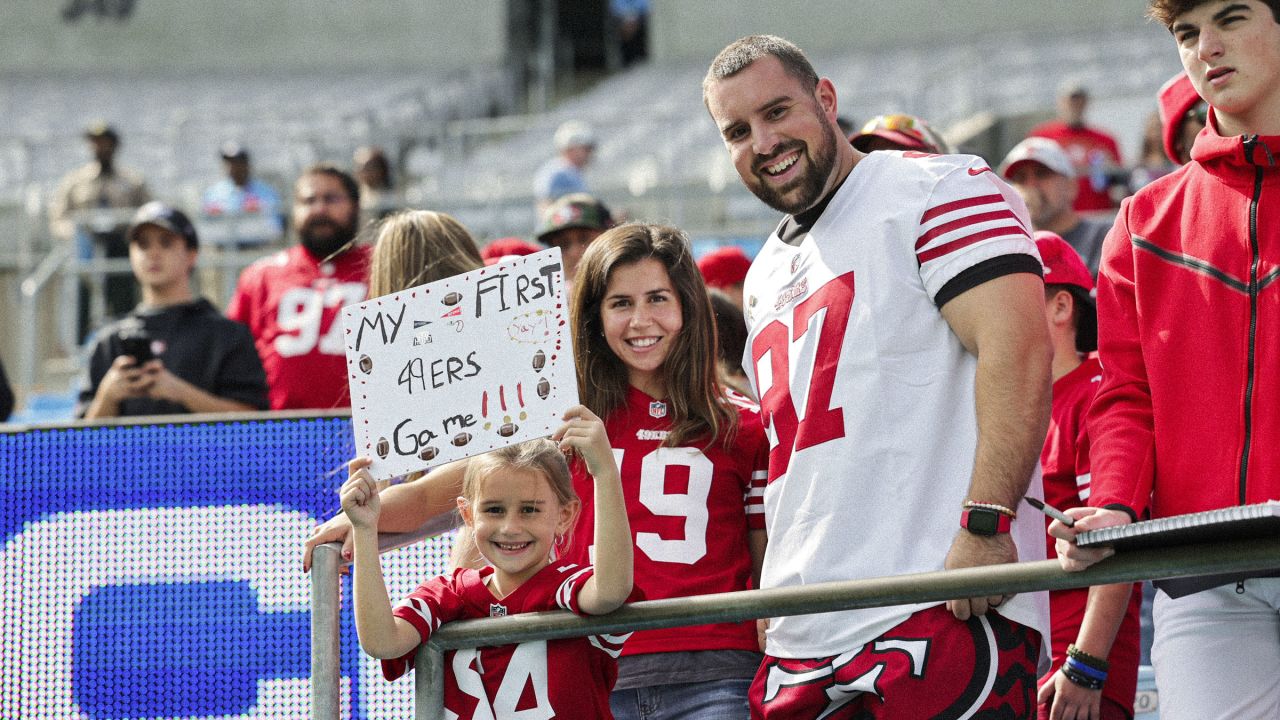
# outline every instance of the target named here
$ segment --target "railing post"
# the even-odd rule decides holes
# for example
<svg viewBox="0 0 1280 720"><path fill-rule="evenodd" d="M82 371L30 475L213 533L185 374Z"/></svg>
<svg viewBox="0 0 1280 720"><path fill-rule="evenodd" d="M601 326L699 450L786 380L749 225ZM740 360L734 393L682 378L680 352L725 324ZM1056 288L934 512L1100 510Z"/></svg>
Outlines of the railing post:
<svg viewBox="0 0 1280 720"><path fill-rule="evenodd" d="M444 652L428 642L419 646L415 656L415 720L445 720L443 694L444 672Z"/></svg>
<svg viewBox="0 0 1280 720"><path fill-rule="evenodd" d="M312 720L340 720L341 659L339 626L340 620L339 584L340 542L317 546L313 553L313 564L311 572L311 676Z"/></svg>

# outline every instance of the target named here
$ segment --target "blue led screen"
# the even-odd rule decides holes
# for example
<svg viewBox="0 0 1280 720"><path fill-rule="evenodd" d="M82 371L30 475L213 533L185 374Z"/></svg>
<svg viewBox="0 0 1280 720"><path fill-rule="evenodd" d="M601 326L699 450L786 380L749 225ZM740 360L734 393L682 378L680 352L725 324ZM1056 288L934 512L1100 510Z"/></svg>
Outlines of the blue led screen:
<svg viewBox="0 0 1280 720"><path fill-rule="evenodd" d="M3 473L0 563L4 640L0 662L0 718L305 718L310 712L309 576L301 571L301 544L314 525L339 510L337 491L346 474L340 467L352 456L350 421L346 416L146 425L85 426L0 433L0 469ZM384 682L376 663L360 653L345 605L341 647L346 718L411 718L413 681ZM439 538L383 557L390 595L396 599L447 566L449 538Z"/></svg>

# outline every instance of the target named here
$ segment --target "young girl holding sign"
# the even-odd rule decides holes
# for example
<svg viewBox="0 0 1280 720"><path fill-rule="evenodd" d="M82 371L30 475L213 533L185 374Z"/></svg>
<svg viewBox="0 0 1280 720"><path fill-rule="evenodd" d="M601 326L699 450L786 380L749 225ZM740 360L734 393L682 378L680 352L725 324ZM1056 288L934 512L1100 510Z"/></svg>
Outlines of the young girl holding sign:
<svg viewBox="0 0 1280 720"><path fill-rule="evenodd" d="M769 447L754 407L741 396L724 389L716 377L715 328L707 294L684 234L674 228L632 223L609 230L592 243L580 263L571 309L579 387L585 405L603 418L619 464L626 509L636 544L636 584L650 600L747 589L757 576L765 545L762 499ZM748 716L747 691L760 661L754 623L746 622L636 632L626 645L612 702L616 718L639 717L639 705L661 706L650 718L712 718ZM424 479L390 488L384 496L385 511L378 528L385 532L411 532L431 517L451 509L467 461L432 470ZM589 546L597 508L585 506L565 557L585 563L597 549ZM307 543L304 566L314 545L345 538L348 523L338 516L319 527ZM581 492L588 482L580 463L575 463L575 483Z"/></svg>
<svg viewBox="0 0 1280 720"><path fill-rule="evenodd" d="M602 422L585 408L577 405L565 414L566 422L552 437L560 442L537 440L496 450L469 460L458 507L488 565L480 570L460 569L422 584L405 600L392 609L381 573L378 549L379 488L368 472L369 458L352 460L350 477L341 489L342 507L352 526L355 554L353 585L356 626L361 646L372 656L383 659L383 673L392 680L411 668L414 651L443 624L457 620L557 609L597 615L617 609L632 591L632 546L615 463ZM532 711L539 717L610 718L608 699L616 674L615 660L625 637L603 635L449 651L445 657L444 708L456 718L501 718ZM592 537L597 550L594 568L557 558L558 552L569 540L580 506L562 452L575 451L594 480L594 507L601 517Z"/></svg>

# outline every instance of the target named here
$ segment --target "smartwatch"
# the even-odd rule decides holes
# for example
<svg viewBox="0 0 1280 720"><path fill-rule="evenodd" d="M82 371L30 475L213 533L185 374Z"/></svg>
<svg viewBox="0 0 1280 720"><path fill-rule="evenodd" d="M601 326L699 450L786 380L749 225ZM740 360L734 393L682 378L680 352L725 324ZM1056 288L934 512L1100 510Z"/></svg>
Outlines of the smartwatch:
<svg viewBox="0 0 1280 720"><path fill-rule="evenodd" d="M985 536L993 536L997 534L1010 532L1012 520L1009 516L990 508L984 507L971 507L964 510L961 517L961 527L976 535Z"/></svg>

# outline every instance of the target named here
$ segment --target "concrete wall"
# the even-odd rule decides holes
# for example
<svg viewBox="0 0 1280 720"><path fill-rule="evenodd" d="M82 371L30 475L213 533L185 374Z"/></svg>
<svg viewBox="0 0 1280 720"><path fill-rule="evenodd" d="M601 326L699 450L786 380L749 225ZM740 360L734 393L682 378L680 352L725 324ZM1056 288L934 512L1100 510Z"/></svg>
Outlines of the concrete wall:
<svg viewBox="0 0 1280 720"><path fill-rule="evenodd" d="M325 69L337 72L419 68L450 69L474 63L494 64L505 59L507 0L378 0L374 2L339 0L3 0L0 4L0 73L167 72L278 72Z"/></svg>
<svg viewBox="0 0 1280 720"><path fill-rule="evenodd" d="M812 54L847 51L863 45L874 47L939 38L952 42L968 37L1011 32L1051 33L1057 30L1083 31L1131 26L1137 33L1154 31L1145 18L1146 0L807 0L802 3L771 0L662 0L655 2L651 30L653 56L660 61L708 63L721 48L737 38L758 32L784 36Z"/></svg>

